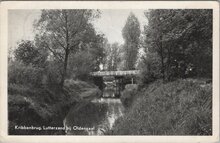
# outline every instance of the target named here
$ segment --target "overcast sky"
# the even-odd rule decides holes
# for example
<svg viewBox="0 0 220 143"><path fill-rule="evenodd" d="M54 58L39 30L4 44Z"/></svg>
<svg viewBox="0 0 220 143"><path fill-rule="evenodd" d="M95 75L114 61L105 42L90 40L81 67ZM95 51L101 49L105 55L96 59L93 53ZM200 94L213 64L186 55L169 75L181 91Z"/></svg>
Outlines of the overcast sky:
<svg viewBox="0 0 220 143"><path fill-rule="evenodd" d="M123 40L121 31L125 24L127 18L130 12L133 12L138 19L141 25L141 29L143 30L143 24L144 26L147 22L146 17L145 19L144 12L146 10L101 10L101 17L95 21L94 20L94 25L96 29L96 31L103 33L106 37L110 43L119 42L117 43L123 44ZM8 26L9 38L9 47L13 47L12 48L16 47L18 41L22 40L28 40L26 39L32 40L34 36L33 21L39 19L41 13L40 10L10 10L9 13L8 22L9 22Z"/></svg>

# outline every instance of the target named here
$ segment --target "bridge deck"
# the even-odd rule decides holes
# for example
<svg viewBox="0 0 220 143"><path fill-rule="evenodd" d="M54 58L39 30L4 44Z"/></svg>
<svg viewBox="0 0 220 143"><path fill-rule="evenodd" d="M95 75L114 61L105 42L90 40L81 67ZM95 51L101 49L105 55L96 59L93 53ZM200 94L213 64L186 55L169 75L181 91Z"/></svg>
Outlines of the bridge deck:
<svg viewBox="0 0 220 143"><path fill-rule="evenodd" d="M127 71L105 71L91 72L90 74L93 76L124 76L133 75L137 75L141 72L138 70L131 70Z"/></svg>

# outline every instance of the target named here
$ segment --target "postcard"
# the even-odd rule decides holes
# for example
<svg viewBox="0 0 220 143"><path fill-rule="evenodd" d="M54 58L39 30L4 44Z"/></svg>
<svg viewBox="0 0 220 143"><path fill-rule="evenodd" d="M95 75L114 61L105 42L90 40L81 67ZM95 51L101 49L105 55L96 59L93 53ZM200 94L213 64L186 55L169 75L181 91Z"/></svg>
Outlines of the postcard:
<svg viewBox="0 0 220 143"><path fill-rule="evenodd" d="M219 3L214 1L16 1L2 1L1 6L1 17L0 80L1 99L0 138L1 142L77 142L219 142Z"/></svg>

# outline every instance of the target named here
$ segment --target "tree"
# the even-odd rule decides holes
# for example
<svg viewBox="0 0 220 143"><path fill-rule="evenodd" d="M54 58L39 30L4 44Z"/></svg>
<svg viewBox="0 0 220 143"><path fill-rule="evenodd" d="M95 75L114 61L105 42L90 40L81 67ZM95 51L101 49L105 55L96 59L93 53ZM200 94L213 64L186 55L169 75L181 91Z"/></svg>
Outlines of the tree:
<svg viewBox="0 0 220 143"><path fill-rule="evenodd" d="M67 71L67 67L69 55L71 52L73 53L77 51L82 40L82 38L85 34L88 27L91 27L90 23L93 19L98 17L99 13L99 12L92 10L82 9L78 9L80 10L42 10L42 12L40 20L35 24L36 28L40 31L41 34L40 34L43 38L46 48L52 53L54 57L62 63L61 79L60 86L63 87L64 81L66 77Z"/></svg>
<svg viewBox="0 0 220 143"><path fill-rule="evenodd" d="M169 10L150 10L149 12L145 13L145 14L148 19L148 24L145 28L145 32L146 38L145 40L147 44L147 47L148 51L153 52L157 52L158 56L159 54L161 65L161 71L162 77L165 81L165 60L167 52L167 43L164 43L163 41L163 37L167 30L168 32L170 27L166 22L165 24L164 19L169 16Z"/></svg>
<svg viewBox="0 0 220 143"><path fill-rule="evenodd" d="M70 57L68 69L68 74L70 78L76 79L83 80L83 81L88 80L89 74L91 72L92 72L95 66L95 60L93 59L93 55L87 51L83 50L85 51L80 51L75 54L71 54Z"/></svg>
<svg viewBox="0 0 220 143"><path fill-rule="evenodd" d="M91 23L87 28L83 37L82 36L81 45L81 51L85 51L89 53L91 55L92 59L92 61L94 64L93 68L90 70L94 71L98 71L99 69L100 64L103 62L103 58L105 57L104 48L103 49L105 42L104 35L102 34L97 34L97 31L96 33L95 29Z"/></svg>
<svg viewBox="0 0 220 143"><path fill-rule="evenodd" d="M88 27L83 36L80 45L79 43L79 48L76 53L71 53L70 56L68 64L68 75L69 77L78 79L83 80L88 80L89 74L90 72L99 70L99 66L102 62L103 64L103 59L105 55L103 45L104 47L104 42L105 42L102 34L97 34L95 30L91 24L89 29Z"/></svg>
<svg viewBox="0 0 220 143"><path fill-rule="evenodd" d="M145 32L147 49L152 52L156 52L160 57L161 66L161 70L162 76L164 80L170 80L172 76L175 77L183 77L195 75L210 75L211 71L211 63L212 31L212 10L164 10L158 9L160 10L151 10L145 13L145 14L148 19L148 24L145 28ZM188 74L193 71L194 71L194 74ZM201 65L202 62L204 66Z"/></svg>
<svg viewBox="0 0 220 143"><path fill-rule="evenodd" d="M140 71L139 80L140 84L147 84L154 81L155 80L161 77L160 69L161 67L159 57L156 52L147 52L146 56L142 56L141 58L141 62L139 63L138 68Z"/></svg>
<svg viewBox="0 0 220 143"><path fill-rule="evenodd" d="M35 46L34 42L29 40L22 40L19 44L15 51L15 59L22 62L26 65L32 64L32 65L40 67L44 67L45 65L46 59L47 61L48 54L46 50Z"/></svg>
<svg viewBox="0 0 220 143"><path fill-rule="evenodd" d="M112 71L116 71L119 67L119 65L121 61L121 46L117 43L112 43L114 44L110 44L106 47L105 51L106 49L106 66L107 70Z"/></svg>
<svg viewBox="0 0 220 143"><path fill-rule="evenodd" d="M125 41L124 46L124 51L125 69L127 70L131 70L135 69L135 65L137 58L138 51L139 45L140 30L140 25L138 20L133 13L130 13L130 14L127 19L126 23L122 31L123 37Z"/></svg>

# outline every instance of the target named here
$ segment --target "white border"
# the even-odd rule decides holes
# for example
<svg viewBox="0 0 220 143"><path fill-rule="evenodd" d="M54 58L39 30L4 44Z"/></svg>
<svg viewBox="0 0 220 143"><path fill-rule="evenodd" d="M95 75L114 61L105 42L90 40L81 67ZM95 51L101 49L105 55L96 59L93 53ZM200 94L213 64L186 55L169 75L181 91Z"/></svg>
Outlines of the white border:
<svg viewBox="0 0 220 143"><path fill-rule="evenodd" d="M102 142L100 143L109 142L217 142L219 139L219 3L214 1L151 1L109 1L90 1L92 2L84 1L63 1L36 1L32 2L24 1L14 1L8 2L4 1L6 2L1 2L0 9L1 18L0 31L0 41L0 80L0 114L0 142L32 142L36 143L37 142ZM7 133L7 62L8 30L8 10L11 9L63 9L71 9L213 9L213 135L211 136L8 136Z"/></svg>

